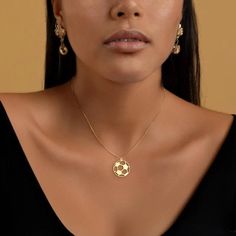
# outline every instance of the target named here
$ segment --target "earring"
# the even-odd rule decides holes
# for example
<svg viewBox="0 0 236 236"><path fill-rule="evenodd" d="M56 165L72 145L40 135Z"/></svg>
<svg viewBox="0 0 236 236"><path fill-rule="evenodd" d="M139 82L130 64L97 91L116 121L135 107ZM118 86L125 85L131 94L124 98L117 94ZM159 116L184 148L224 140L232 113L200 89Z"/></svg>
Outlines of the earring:
<svg viewBox="0 0 236 236"><path fill-rule="evenodd" d="M56 36L60 38L61 46L60 44L59 50L60 54L64 56L68 53L68 50L64 43L64 41L66 33L65 29L64 29L60 23L56 22L55 28L55 32Z"/></svg>
<svg viewBox="0 0 236 236"><path fill-rule="evenodd" d="M184 34L183 29L181 24L179 24L179 27L177 31L177 35L175 44L173 48L173 53L176 55L180 53L181 49L180 45L179 44L179 39L183 34L183 32Z"/></svg>

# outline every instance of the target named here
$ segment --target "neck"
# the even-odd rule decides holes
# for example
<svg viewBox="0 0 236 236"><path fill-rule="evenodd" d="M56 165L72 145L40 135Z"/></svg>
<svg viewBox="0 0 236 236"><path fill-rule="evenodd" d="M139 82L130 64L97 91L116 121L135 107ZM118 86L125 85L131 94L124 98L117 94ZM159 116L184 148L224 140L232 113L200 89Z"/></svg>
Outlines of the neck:
<svg viewBox="0 0 236 236"><path fill-rule="evenodd" d="M106 79L94 78L78 74L72 80L71 85L74 91L75 99L88 118L96 133L103 141L106 145L118 153L126 150L138 140L158 112L160 111L159 116L161 112L164 92L160 84L161 76L160 71L145 79L136 83L122 84L116 83ZM118 143L121 147L116 147Z"/></svg>

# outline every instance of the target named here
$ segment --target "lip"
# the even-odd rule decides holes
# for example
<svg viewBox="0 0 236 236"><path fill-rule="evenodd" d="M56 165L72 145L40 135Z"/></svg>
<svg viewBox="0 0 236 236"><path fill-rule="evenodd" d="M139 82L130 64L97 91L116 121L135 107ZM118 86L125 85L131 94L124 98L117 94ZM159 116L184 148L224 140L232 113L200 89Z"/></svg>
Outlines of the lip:
<svg viewBox="0 0 236 236"><path fill-rule="evenodd" d="M123 29L116 32L104 40L104 44L108 44L116 40L123 39L135 39L140 40L146 43L150 43L151 42L150 38L143 33L137 30L127 30Z"/></svg>
<svg viewBox="0 0 236 236"><path fill-rule="evenodd" d="M121 30L119 31L118 31L109 37L104 41L104 45L108 48L118 52L125 53L133 53L141 50L147 47L148 45L151 41L145 34L140 32L141 31L133 30ZM115 41L117 40L124 40L122 41ZM133 42L132 40L133 38Z"/></svg>
<svg viewBox="0 0 236 236"><path fill-rule="evenodd" d="M142 41L124 42L113 42L115 41L108 43L104 45L107 48L120 53L133 53L137 52L146 48L149 44Z"/></svg>

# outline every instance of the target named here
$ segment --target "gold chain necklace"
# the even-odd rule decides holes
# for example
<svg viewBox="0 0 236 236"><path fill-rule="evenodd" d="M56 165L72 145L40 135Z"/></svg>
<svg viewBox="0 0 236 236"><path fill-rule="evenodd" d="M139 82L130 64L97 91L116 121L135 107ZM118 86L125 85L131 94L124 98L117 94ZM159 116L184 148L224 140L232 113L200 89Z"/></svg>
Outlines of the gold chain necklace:
<svg viewBox="0 0 236 236"><path fill-rule="evenodd" d="M121 155L119 155L115 154L108 149L103 143L101 139L97 136L88 118L82 109L77 97L76 96L71 82L70 85L72 92L73 97L74 97L80 111L83 115L90 129L97 140L103 147L105 150L114 156L119 158L119 160L114 163L112 169L114 174L119 177L123 177L127 176L130 172L131 166L130 168L130 163L125 160L124 161L124 157L128 155L128 153L136 147L143 139L147 134L152 124L160 113L164 102L165 96L165 88L163 88L163 95L162 102L160 108L148 126L145 130L143 134L136 142L125 154Z"/></svg>

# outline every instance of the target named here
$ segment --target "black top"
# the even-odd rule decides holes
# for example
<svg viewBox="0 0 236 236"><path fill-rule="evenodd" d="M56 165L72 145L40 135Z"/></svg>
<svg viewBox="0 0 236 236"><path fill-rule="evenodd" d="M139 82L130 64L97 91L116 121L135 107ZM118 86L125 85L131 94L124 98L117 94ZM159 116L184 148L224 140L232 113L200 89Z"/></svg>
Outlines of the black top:
<svg viewBox="0 0 236 236"><path fill-rule="evenodd" d="M7 236L63 236L72 235L65 227L54 212L39 184L31 168L3 106L0 101L0 191L1 189L0 202L0 235ZM225 236L236 235L236 115L232 113L234 120L222 145L210 167L193 193L190 199L175 222L163 235L168 236Z"/></svg>

